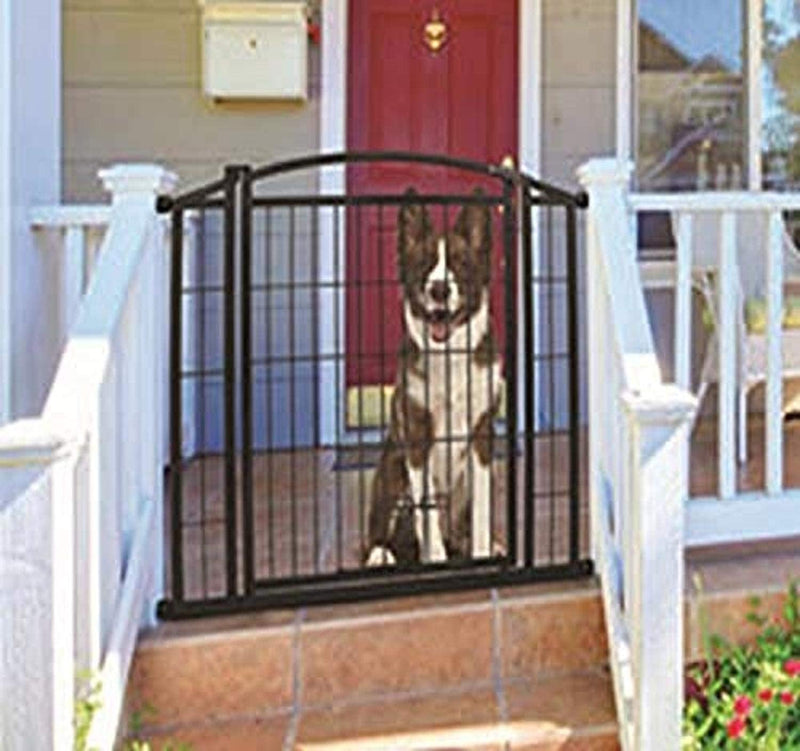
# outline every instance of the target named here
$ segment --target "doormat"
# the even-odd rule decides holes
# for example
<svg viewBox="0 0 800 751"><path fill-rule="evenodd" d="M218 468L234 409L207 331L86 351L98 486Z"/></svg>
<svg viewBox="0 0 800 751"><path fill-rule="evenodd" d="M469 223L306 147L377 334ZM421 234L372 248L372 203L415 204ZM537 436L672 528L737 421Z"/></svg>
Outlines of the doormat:
<svg viewBox="0 0 800 751"><path fill-rule="evenodd" d="M377 465L383 448L382 444L366 443L361 445L339 446L336 452L336 458L332 467L333 471L368 471L374 469ZM507 455L506 439L502 436L495 437L493 454L494 460L503 460ZM516 455L520 456L522 452L518 445Z"/></svg>
<svg viewBox="0 0 800 751"><path fill-rule="evenodd" d="M338 446L336 454L336 458L333 465L333 471L339 471L371 470L375 468L379 460L383 445L371 443L352 446Z"/></svg>

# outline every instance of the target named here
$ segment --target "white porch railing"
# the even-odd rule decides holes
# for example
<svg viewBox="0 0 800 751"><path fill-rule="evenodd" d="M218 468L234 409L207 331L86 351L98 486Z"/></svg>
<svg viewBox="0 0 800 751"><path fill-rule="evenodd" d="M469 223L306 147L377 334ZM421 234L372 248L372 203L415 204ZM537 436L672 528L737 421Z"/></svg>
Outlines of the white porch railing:
<svg viewBox="0 0 800 751"><path fill-rule="evenodd" d="M71 749L75 675L78 669L90 669L102 685L101 706L91 729L90 748L113 748L129 666L140 622L149 616L160 593L163 561L162 503L165 384L164 375L167 258L163 229L154 212L155 194L172 188L174 178L157 166L133 165L106 170L100 175L113 196L112 206L93 217L100 220L107 213L108 228L90 281L77 310L45 409L40 418L13 423L0 431L0 638L4 646L0 675L0 745L5 750ZM87 227L85 214L74 226ZM68 274L77 289L77 271ZM69 210L61 214L69 229ZM35 225L50 224L37 216Z"/></svg>
<svg viewBox="0 0 800 751"><path fill-rule="evenodd" d="M685 194L632 194L624 199L632 216L645 211L662 211L671 213L677 247L672 283L675 291L674 346L676 382L690 389L692 342L697 339L692 329L692 288L700 271L713 279L714 330L711 334L715 355L713 378L717 383L717 440L716 495L693 499L687 504L686 531L688 546L800 535L800 489L784 488L783 380L786 374L797 376L800 359L800 330L783 330L784 284L790 272L796 284L800 279L800 258L784 227L782 211L800 210L800 195L790 193L717 191ZM763 459L764 483L762 490L743 492L737 487L737 464L754 458L754 450L747 448L747 392L756 380L765 382ZM766 325L764 334L748 335L745 319L745 299L754 294L766 302Z"/></svg>
<svg viewBox="0 0 800 751"><path fill-rule="evenodd" d="M70 205L50 207L35 207L30 214L31 229L41 238L41 244L60 255L61 262L59 331L64 337L68 333L77 313L81 299L87 288L108 226L111 210L108 205Z"/></svg>
<svg viewBox="0 0 800 751"><path fill-rule="evenodd" d="M688 434L696 399L683 389L662 382L645 305L626 193L631 168L614 160L592 160L580 169L579 178L589 194L587 233L589 377L589 472L593 555L601 581L622 746L625 751L676 750L680 748L683 683L683 577L684 510L688 486Z"/></svg>

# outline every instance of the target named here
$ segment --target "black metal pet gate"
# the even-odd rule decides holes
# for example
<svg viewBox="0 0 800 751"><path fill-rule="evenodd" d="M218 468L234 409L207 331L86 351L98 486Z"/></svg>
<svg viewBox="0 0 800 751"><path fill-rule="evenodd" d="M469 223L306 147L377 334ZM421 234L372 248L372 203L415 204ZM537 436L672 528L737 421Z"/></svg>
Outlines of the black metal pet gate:
<svg viewBox="0 0 800 751"><path fill-rule="evenodd" d="M159 211L171 214L170 463L167 476L168 588L159 615L169 618L576 577L589 574L582 450L579 320L581 313L576 216L587 200L508 168L444 157L387 152L320 155L260 167L228 166L222 179L175 198L159 198ZM380 509L389 510L393 542L375 538ZM371 178L382 190L353 191L354 175ZM481 388L489 395L488 410L476 413ZM428 311L421 300L439 301Z"/></svg>

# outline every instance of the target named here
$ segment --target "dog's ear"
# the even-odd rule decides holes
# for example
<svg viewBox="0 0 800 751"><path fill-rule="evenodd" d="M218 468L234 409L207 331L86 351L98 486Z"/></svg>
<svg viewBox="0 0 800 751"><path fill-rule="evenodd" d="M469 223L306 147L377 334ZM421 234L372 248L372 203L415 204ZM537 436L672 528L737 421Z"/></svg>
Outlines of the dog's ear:
<svg viewBox="0 0 800 751"><path fill-rule="evenodd" d="M454 228L455 233L462 237L473 251L484 253L488 257L490 251L492 231L491 226L491 214L488 204L473 203L464 206L457 217ZM473 194L476 198L483 198L485 194L481 188L477 188Z"/></svg>
<svg viewBox="0 0 800 751"><path fill-rule="evenodd" d="M413 246L429 235L432 229L432 224L427 209L423 204L413 202L418 195L414 188L408 188L403 197L404 201L398 215L398 253L400 257Z"/></svg>

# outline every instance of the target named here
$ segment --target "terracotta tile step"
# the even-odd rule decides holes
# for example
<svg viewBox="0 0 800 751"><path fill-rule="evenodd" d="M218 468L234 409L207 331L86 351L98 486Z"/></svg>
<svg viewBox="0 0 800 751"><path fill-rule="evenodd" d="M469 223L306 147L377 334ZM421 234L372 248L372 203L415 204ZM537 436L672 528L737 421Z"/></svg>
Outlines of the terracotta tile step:
<svg viewBox="0 0 800 751"><path fill-rule="evenodd" d="M292 747L301 751L374 751L390 749L476 749L484 750L565 748L568 741L576 742L581 739L595 744L604 741L598 748L616 749L616 728L611 687L605 671L595 670L535 681L504 681L493 688L488 687L453 693L413 697L385 702L325 708L301 713Z"/></svg>
<svg viewBox="0 0 800 751"><path fill-rule="evenodd" d="M135 657L128 694L131 709L150 704L158 713L150 729L259 720L252 732L266 732L262 719L300 712L307 718L332 706L377 705L391 697L446 694L466 689L495 690L499 680L504 686L603 666L607 659L602 609L596 584L590 582L547 585L329 607L162 625L143 639ZM796 540L783 545L772 543L765 550L755 549L692 553L687 564L686 621L686 660L699 656L704 628L738 642L754 638L755 628L747 619L753 596L760 596L763 614L780 616L788 578L800 576L800 561ZM691 580L696 572L703 578L703 589L698 592Z"/></svg>
<svg viewBox="0 0 800 751"><path fill-rule="evenodd" d="M174 729L172 733L150 736L156 745L169 739L190 743L195 751L248 751L276 749L303 751L424 751L461 749L468 751L551 751L557 749L584 749L588 751L618 750L611 685L607 672L595 669L548 679L500 682L496 685L448 692L388 698L383 700L299 710L291 715Z"/></svg>
<svg viewBox="0 0 800 751"><path fill-rule="evenodd" d="M157 710L151 728L256 717L298 709L308 710L337 704L380 700L387 696L445 692L468 686L494 686L499 680L538 679L559 673L601 667L607 662L605 632L597 586L589 582L507 589L407 599L195 622L164 624L143 638L135 654L128 690L128 705L133 712L147 704Z"/></svg>

